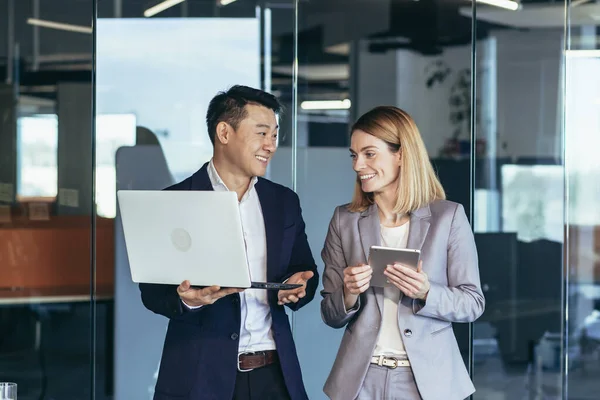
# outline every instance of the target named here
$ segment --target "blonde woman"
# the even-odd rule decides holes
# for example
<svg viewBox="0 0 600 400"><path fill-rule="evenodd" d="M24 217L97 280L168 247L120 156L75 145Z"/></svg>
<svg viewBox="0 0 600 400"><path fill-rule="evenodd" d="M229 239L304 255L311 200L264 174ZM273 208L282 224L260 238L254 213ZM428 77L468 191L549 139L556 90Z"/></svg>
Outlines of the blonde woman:
<svg viewBox="0 0 600 400"><path fill-rule="evenodd" d="M364 399L443 400L464 399L475 391L461 356L451 324L475 321L484 311L485 302L480 283L476 250L472 231L462 205L445 200L444 191L433 170L416 124L406 112L395 107L383 106L367 112L352 126L350 155L353 169L357 174L355 192L351 203L335 208L322 254L325 265L321 307L323 322L334 328L346 328L336 359L324 388L325 393L333 400ZM421 250L421 262L417 270L398 264L388 265L384 273L391 284L384 288L370 287L372 268L366 264L371 245Z"/></svg>

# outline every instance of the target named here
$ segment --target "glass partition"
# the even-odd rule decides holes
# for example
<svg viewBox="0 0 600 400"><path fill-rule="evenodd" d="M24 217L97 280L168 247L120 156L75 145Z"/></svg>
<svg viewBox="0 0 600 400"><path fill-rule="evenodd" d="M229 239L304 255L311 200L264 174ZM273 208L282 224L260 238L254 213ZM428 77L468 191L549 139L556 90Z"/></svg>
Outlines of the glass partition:
<svg viewBox="0 0 600 400"><path fill-rule="evenodd" d="M353 1L299 2L298 57L298 107L297 112L298 138L296 171L298 193L302 203L309 241L322 275L323 265L320 255L335 207L351 202L356 177L348 149L350 145L350 127L358 117L377 105L394 105L407 111L416 121L431 159L451 200L463 203L468 213L469 187L469 139L471 47L471 19L460 14L458 6L443 5L439 2ZM296 315L296 342L310 399L324 399L323 386L333 365L344 331L326 326L320 317L320 304L322 297L318 297ZM455 324L455 332L465 363L469 358L469 324Z"/></svg>
<svg viewBox="0 0 600 400"><path fill-rule="evenodd" d="M565 87L564 98L565 118L564 122L565 140L565 187L566 191L565 244L564 290L566 295L562 346L565 393L570 398L592 398L597 396L600 385L595 376L598 369L599 349L598 328L600 324L599 284L600 280L600 229L599 184L600 166L594 150L600 137L600 78L597 72L600 67L600 49L598 31L600 16L600 6L596 3L583 4L573 1L568 3L564 67Z"/></svg>
<svg viewBox="0 0 600 400"><path fill-rule="evenodd" d="M324 269L320 255L334 207L351 201L355 176L348 154L350 124L375 105L396 105L415 118L431 160L450 200L463 204L475 235L486 311L474 324L453 324L460 351L478 389L472 398L491 399L540 398L594 398L597 391L600 316L598 283L599 167L594 153L600 133L599 27L600 5L590 1L536 1L476 2L327 0L223 1L184 0L156 8L162 1L120 0L106 1L80 0L40 1L0 0L0 193L0 366L0 381L16 381L20 399L49 398L137 399L152 398L167 321L145 309L129 271L116 196L118 189L161 189L190 175L211 158L212 150L205 127L206 104L216 93L238 83L260 88L275 94L287 108L280 119L279 148L265 177L294 189L300 197L309 242L320 272ZM344 333L322 323L319 294L311 304L290 316L309 399L324 399L323 387Z"/></svg>
<svg viewBox="0 0 600 400"><path fill-rule="evenodd" d="M486 312L474 325L473 352L474 358L475 398L533 398L539 396L559 399L563 388L561 377L561 322L564 314L562 306L564 229L564 151L562 122L564 117L563 94L563 56L564 36L563 22L556 20L543 27L535 22L541 18L542 8L532 4L523 4L521 11L512 12L477 4L477 93L475 110L477 123L475 127L476 149L473 161L474 185L474 227L479 256L481 278L486 297ZM486 25L499 20L503 26L497 27ZM551 6L556 12L564 5L556 3Z"/></svg>
<svg viewBox="0 0 600 400"><path fill-rule="evenodd" d="M71 399L92 398L95 388L103 383L103 373L94 379L91 372L94 365L101 371L106 365L94 350L95 302L112 299L112 288L103 284L112 281L113 262L110 257L98 259L96 271L92 265L95 243L102 247L113 247L110 238L97 233L109 228L100 223L95 227L92 220L95 213L93 178L93 75L92 71L94 0L29 1L5 0L0 3L0 273L0 382L16 382L19 399ZM94 287L95 272L104 277ZM99 390L97 398L104 399L104 392Z"/></svg>
<svg viewBox="0 0 600 400"><path fill-rule="evenodd" d="M114 280L115 302L108 308L113 324L106 332L111 337L103 353L110 362L109 386L115 399L153 398L168 320L149 311L141 302L139 286L132 281L115 193L116 190L161 190L190 176L211 159L213 148L207 133L206 114L209 102L217 93L237 84L264 89L277 95L286 107L280 123L281 146L289 148L293 134L292 71L294 27L294 3L290 1L265 2L248 0L228 1L143 2L122 0L112 7L98 8L96 57L97 80L96 103L97 130L96 139L96 196L99 206L98 213L114 224ZM267 175L275 180L280 176L287 179L292 175L291 159L284 154L275 154L277 170L271 165Z"/></svg>

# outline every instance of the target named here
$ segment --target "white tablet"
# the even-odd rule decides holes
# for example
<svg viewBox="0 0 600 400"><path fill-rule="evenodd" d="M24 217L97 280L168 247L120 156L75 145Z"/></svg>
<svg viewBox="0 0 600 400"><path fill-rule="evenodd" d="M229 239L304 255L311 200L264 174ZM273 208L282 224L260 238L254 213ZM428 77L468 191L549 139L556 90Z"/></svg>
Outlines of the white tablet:
<svg viewBox="0 0 600 400"><path fill-rule="evenodd" d="M369 264L373 270L373 274L371 279L370 286L377 287L383 287L392 285L384 274L385 267L390 264L399 263L411 268L417 269L420 258L420 250L414 249L408 249L392 248L377 246L370 247Z"/></svg>

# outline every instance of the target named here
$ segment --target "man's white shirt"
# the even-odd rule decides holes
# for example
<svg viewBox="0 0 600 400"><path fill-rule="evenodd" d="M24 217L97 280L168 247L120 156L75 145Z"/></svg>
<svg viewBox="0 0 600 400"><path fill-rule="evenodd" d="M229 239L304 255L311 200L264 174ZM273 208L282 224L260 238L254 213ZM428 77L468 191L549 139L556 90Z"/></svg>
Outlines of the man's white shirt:
<svg viewBox="0 0 600 400"><path fill-rule="evenodd" d="M272 331L272 318L267 297L267 290L259 289L249 289L240 293L241 319L241 325L239 341L239 352L252 352L276 349ZM255 186L258 179L254 177L251 182L248 189L239 202L239 208L251 280L259 282L267 282L266 234L262 210ZM214 191L225 191L229 190L218 174L211 159L208 168L208 175ZM183 302L185 306L191 309L200 308L190 306Z"/></svg>

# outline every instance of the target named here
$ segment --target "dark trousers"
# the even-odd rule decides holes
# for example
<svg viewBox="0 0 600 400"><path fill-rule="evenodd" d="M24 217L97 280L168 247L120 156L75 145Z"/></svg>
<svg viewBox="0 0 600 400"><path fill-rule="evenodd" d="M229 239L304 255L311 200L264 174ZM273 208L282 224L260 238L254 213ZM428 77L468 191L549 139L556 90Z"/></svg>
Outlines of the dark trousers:
<svg viewBox="0 0 600 400"><path fill-rule="evenodd" d="M289 400L290 398L286 387L280 365L277 361L276 363L247 372L237 372L233 400Z"/></svg>

